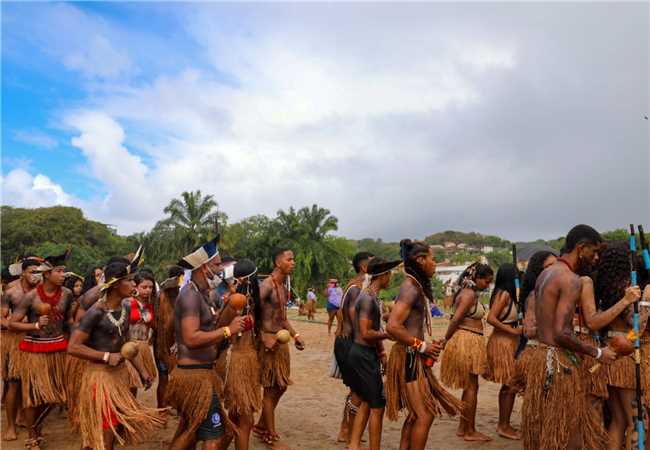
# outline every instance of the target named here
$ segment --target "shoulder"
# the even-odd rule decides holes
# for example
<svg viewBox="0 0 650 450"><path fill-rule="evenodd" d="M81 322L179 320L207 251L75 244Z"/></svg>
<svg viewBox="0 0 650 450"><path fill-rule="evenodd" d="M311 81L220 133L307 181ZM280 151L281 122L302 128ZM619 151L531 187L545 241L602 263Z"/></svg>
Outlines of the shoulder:
<svg viewBox="0 0 650 450"><path fill-rule="evenodd" d="M70 300L73 298L73 294L71 290L69 288L63 287L62 288L62 299L69 300Z"/></svg>
<svg viewBox="0 0 650 450"><path fill-rule="evenodd" d="M588 276L582 276L579 278L581 285L582 289L587 288L592 288L593 290L593 280Z"/></svg>
<svg viewBox="0 0 650 450"><path fill-rule="evenodd" d="M415 285L415 284L411 279L407 277L400 286L399 293L396 302L406 302L411 304L419 297L420 293L419 287Z"/></svg>

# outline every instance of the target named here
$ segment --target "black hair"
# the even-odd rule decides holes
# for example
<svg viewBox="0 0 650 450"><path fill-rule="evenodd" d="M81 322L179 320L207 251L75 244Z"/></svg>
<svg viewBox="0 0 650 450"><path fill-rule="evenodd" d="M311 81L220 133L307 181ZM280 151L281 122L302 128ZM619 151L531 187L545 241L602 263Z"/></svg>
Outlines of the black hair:
<svg viewBox="0 0 650 450"><path fill-rule="evenodd" d="M603 250L600 256L600 261L597 272L595 276L595 282L594 286L596 299L599 309L605 310L609 308L619 301L625 295L625 289L630 285L630 274L631 270L630 261L630 252L626 245L615 245L610 246Z"/></svg>
<svg viewBox="0 0 650 450"><path fill-rule="evenodd" d="M490 298L489 305L491 308L497 294L502 291L506 291L510 296L512 301L517 302L515 282L515 277L519 275L518 270L512 263L503 263L498 269L495 278L495 285Z"/></svg>
<svg viewBox="0 0 650 450"><path fill-rule="evenodd" d="M129 264L130 260L127 258L123 256L114 256L110 258L106 264L106 267L114 263L124 263ZM108 279L108 277L105 278Z"/></svg>
<svg viewBox="0 0 650 450"><path fill-rule="evenodd" d="M95 277L95 270L98 268L102 268L98 266L95 266L90 269L89 269L84 278L84 280L82 288L82 295L97 285L97 281Z"/></svg>
<svg viewBox="0 0 650 450"><path fill-rule="evenodd" d="M83 284L85 280L86 279L82 280L80 277L73 275L69 275L65 280L63 286L67 288L74 293L74 286L78 280L82 282L82 294L83 292Z"/></svg>
<svg viewBox="0 0 650 450"><path fill-rule="evenodd" d="M221 256L221 260L222 264L236 261L236 259L231 255L226 253L222 253Z"/></svg>
<svg viewBox="0 0 650 450"><path fill-rule="evenodd" d="M565 243L562 250L563 250L562 254L569 253L574 250L577 245L585 243L595 245L604 242L601 236L593 227L582 224L581 225L577 225L570 230L566 237Z"/></svg>
<svg viewBox="0 0 650 450"><path fill-rule="evenodd" d="M135 274L134 280L137 286L144 281L148 280L152 282L153 288L151 296L152 300L156 298L157 294L157 287L155 277L152 271L148 269L142 269Z"/></svg>
<svg viewBox="0 0 650 450"><path fill-rule="evenodd" d="M431 301L433 297L431 278L426 275L416 260L419 256L429 255L430 247L422 241L413 241L409 239L404 239L400 241L400 255L404 263L404 271L415 278L419 282L423 289L425 297L426 295Z"/></svg>
<svg viewBox="0 0 650 450"><path fill-rule="evenodd" d="M551 256L556 256L553 252L544 250L536 252L532 255L528 263L524 276L522 286L520 293L520 300L525 306L529 294L534 291L537 279L544 269L544 262Z"/></svg>
<svg viewBox="0 0 650 450"><path fill-rule="evenodd" d="M262 321L262 310L259 285L260 283L256 273L254 273L247 277L243 282L238 284L237 288L237 292L245 295L249 293L253 301L253 307L252 312L254 320L254 330L259 334L261 329Z"/></svg>
<svg viewBox="0 0 650 450"><path fill-rule="evenodd" d="M40 266L42 263L35 259L29 259L29 258L22 261L22 269L23 271L30 267L35 266Z"/></svg>
<svg viewBox="0 0 650 450"><path fill-rule="evenodd" d="M356 273L359 273L361 269L361 264L362 262L374 257L373 253L363 251L355 254L352 261L353 266Z"/></svg>
<svg viewBox="0 0 650 450"><path fill-rule="evenodd" d="M183 268L174 265L174 266L169 267L168 272L168 278L175 278L181 276L184 272Z"/></svg>
<svg viewBox="0 0 650 450"><path fill-rule="evenodd" d="M274 250L273 255L273 262L274 266L276 265L277 261L278 258L288 251L291 251L291 249L287 247L281 247Z"/></svg>
<svg viewBox="0 0 650 450"><path fill-rule="evenodd" d="M471 286L473 286L475 282L478 278L482 278L482 279L490 277L494 275L493 269L487 264L479 262L475 262L468 266L461 274L457 280L457 288L454 294L453 298L454 303L460 293L464 288L469 286L465 286L467 280L472 282Z"/></svg>
<svg viewBox="0 0 650 450"><path fill-rule="evenodd" d="M123 276L126 272L127 268L129 265L128 259L122 258L126 261L117 261L109 263L105 268L104 273L105 280L109 281L113 278L117 278Z"/></svg>

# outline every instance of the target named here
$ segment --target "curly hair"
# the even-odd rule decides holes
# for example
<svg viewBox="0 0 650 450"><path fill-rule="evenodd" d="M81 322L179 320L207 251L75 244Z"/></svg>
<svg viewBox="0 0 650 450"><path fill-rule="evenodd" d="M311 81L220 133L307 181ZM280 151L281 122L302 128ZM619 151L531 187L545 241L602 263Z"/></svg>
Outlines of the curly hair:
<svg viewBox="0 0 650 450"><path fill-rule="evenodd" d="M455 301L458 296L463 289L474 289L476 285L476 280L480 278L482 279L494 276L494 270L487 264L479 262L474 262L467 267L458 278L456 282L456 290L453 297Z"/></svg>
<svg viewBox="0 0 650 450"><path fill-rule="evenodd" d="M525 272L520 295L521 301L525 303L530 293L534 291L537 279L544 269L544 262L551 256L556 256L554 252L542 250L537 252L532 255L529 261Z"/></svg>
<svg viewBox="0 0 650 450"><path fill-rule="evenodd" d="M625 295L625 289L630 285L630 274L631 270L630 259L631 255L629 249L624 245L618 245L608 246L601 254L599 266L595 275L595 293L598 307L603 310L607 309L619 301Z"/></svg>

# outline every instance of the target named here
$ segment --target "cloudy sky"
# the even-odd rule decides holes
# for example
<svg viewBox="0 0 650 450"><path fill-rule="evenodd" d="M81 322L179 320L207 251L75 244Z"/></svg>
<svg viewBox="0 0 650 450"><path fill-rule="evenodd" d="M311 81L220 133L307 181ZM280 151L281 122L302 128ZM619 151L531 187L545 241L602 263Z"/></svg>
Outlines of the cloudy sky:
<svg viewBox="0 0 650 450"><path fill-rule="evenodd" d="M162 217L162 208L182 191L199 189L214 196L233 221L258 213L273 215L279 208L317 204L329 208L339 219L339 233L353 238L376 237L392 240L451 229L497 234L510 239L554 238L581 221L605 230L650 220L650 197L649 90L649 4L555 3L529 4L326 4L3 3L2 11L2 203L25 207L61 204L82 207L88 217L115 225L122 234L147 230Z"/></svg>

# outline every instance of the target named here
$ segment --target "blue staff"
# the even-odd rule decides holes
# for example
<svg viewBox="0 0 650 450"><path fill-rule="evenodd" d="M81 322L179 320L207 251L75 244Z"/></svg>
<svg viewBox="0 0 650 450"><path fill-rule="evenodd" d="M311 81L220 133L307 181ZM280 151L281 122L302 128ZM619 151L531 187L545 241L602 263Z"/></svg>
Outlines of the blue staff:
<svg viewBox="0 0 650 450"><path fill-rule="evenodd" d="M640 351L639 311L639 302L634 302L633 329L635 337L634 344L635 349L634 353L636 376L636 401L637 413L635 417L638 441L638 450L645 450L645 433L643 419L643 409L641 383L641 373L640 366L641 362ZM631 286L637 285L637 276L636 267L637 263L636 242L634 225L630 224L630 229L629 246L631 254Z"/></svg>

